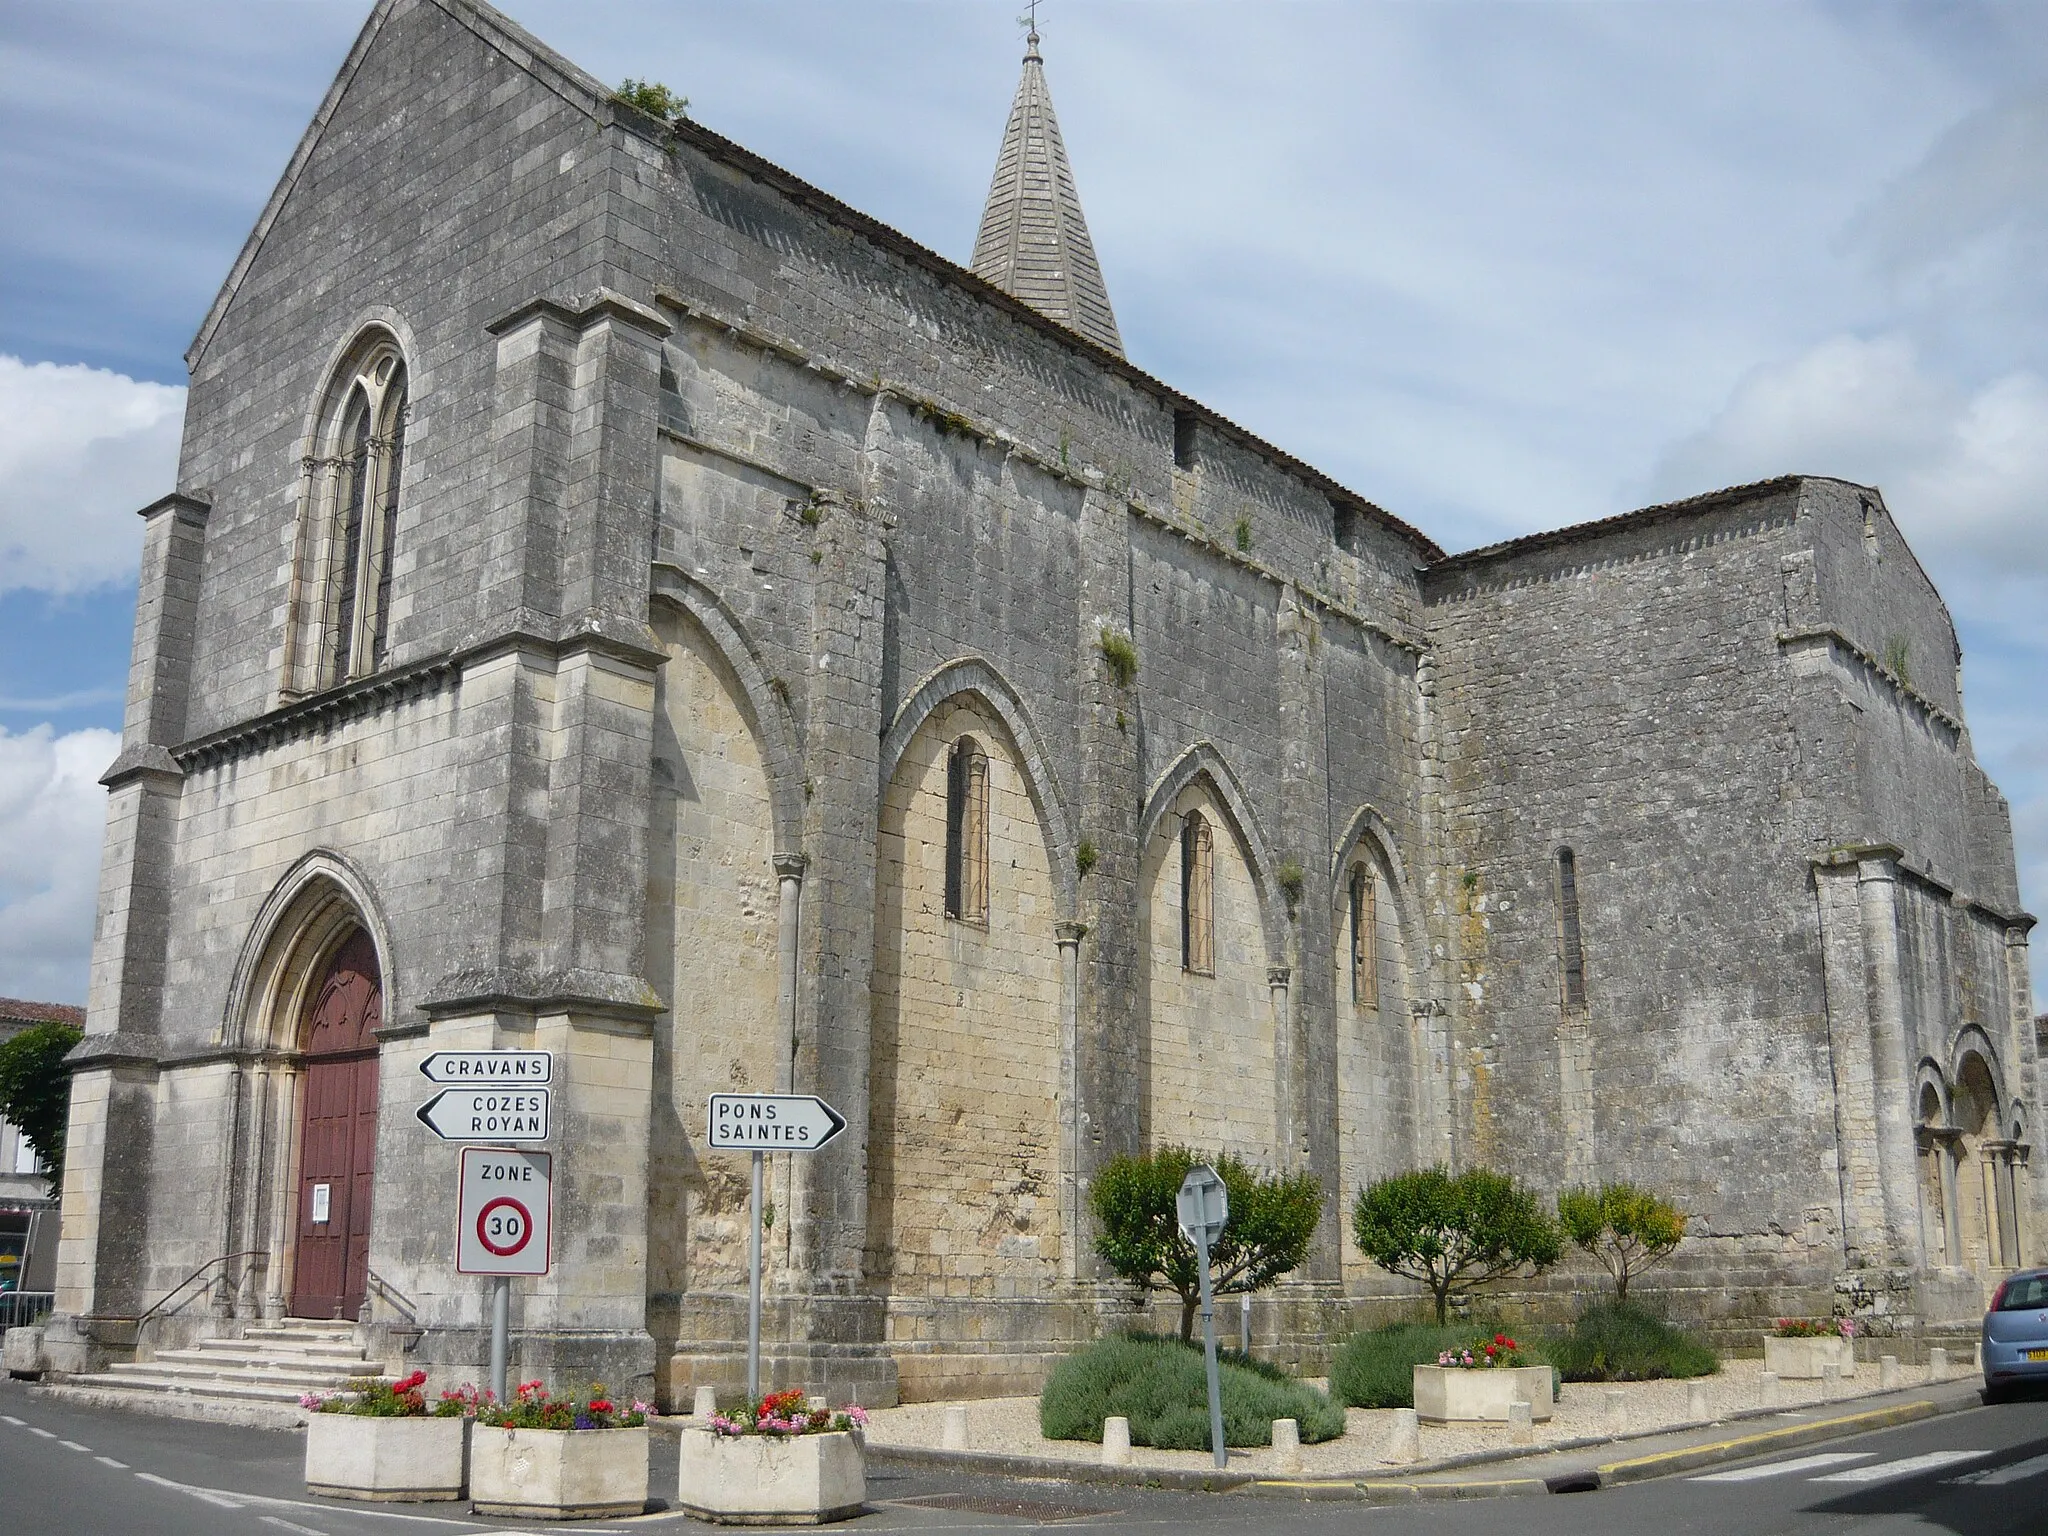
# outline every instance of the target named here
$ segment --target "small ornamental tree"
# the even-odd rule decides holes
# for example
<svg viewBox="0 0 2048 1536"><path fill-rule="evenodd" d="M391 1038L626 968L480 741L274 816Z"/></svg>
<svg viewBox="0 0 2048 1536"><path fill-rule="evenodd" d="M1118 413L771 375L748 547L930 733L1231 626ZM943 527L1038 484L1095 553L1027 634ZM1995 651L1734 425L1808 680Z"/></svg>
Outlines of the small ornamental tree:
<svg viewBox="0 0 2048 1536"><path fill-rule="evenodd" d="M0 1118L12 1122L34 1146L44 1162L52 1194L61 1189L69 1106L70 1071L63 1058L82 1038L82 1031L70 1024L48 1020L25 1029L0 1044Z"/></svg>
<svg viewBox="0 0 2048 1536"><path fill-rule="evenodd" d="M1434 1298L1437 1324L1446 1324L1450 1297L1527 1268L1537 1272L1557 1262L1563 1249L1558 1229L1540 1207L1534 1195L1510 1176L1479 1167L1456 1174L1439 1165L1379 1181L1361 1190L1353 1209L1353 1235L1361 1252L1384 1270L1426 1284Z"/></svg>
<svg viewBox="0 0 2048 1536"><path fill-rule="evenodd" d="M1182 1302L1180 1338L1190 1340L1200 1298L1200 1268L1196 1249L1178 1229L1177 1194L1189 1170L1205 1160L1224 1181L1229 1205L1227 1224L1210 1251L1212 1294L1220 1295L1263 1290L1304 1261L1321 1212L1323 1193L1320 1181L1310 1172L1268 1175L1227 1154L1204 1159L1189 1148L1171 1145L1146 1156L1114 1158L1095 1179L1089 1201L1099 1229L1095 1250L1116 1275L1143 1290L1176 1293Z"/></svg>
<svg viewBox="0 0 2048 1536"><path fill-rule="evenodd" d="M1685 1235L1685 1219L1675 1206L1648 1190L1626 1182L1604 1183L1596 1189L1572 1188L1558 1194L1558 1215L1565 1237L1596 1258L1615 1280L1618 1300L1626 1302L1631 1279L1668 1258Z"/></svg>

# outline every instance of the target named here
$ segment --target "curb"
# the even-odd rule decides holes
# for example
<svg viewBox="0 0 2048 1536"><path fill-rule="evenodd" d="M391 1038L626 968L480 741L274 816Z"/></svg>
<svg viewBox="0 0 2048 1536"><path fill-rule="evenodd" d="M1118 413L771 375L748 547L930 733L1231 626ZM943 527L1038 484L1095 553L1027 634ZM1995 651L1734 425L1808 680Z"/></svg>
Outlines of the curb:
<svg viewBox="0 0 2048 1536"><path fill-rule="evenodd" d="M1240 1491L1251 1496L1389 1504L1592 1491L1910 1423L1979 1405L1975 1394L1944 1403L1928 1398L1552 1475L1435 1481L1421 1479L1457 1467L1526 1459L1617 1443L1604 1437L1582 1438L1541 1448L1481 1452L1423 1467L1401 1478L1273 1478L1246 1471L1121 1467L1005 1453L868 1444L869 1459L996 1476L1217 1493ZM1741 1417L1761 1417L1781 1410L1744 1410ZM1650 1438L1673 1431L1660 1429L1625 1438Z"/></svg>

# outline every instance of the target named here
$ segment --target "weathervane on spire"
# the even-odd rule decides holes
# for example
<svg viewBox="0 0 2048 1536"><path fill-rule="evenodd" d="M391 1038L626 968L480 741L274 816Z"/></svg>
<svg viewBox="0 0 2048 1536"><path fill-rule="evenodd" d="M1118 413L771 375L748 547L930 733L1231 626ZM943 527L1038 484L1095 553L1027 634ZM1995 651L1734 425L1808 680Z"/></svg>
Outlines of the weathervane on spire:
<svg viewBox="0 0 2048 1536"><path fill-rule="evenodd" d="M1027 62L1039 60L1038 48L1039 38L1036 22L1036 11L1039 0L1028 0L1028 14L1017 17L1017 23L1027 29L1027 52L1025 56Z"/></svg>

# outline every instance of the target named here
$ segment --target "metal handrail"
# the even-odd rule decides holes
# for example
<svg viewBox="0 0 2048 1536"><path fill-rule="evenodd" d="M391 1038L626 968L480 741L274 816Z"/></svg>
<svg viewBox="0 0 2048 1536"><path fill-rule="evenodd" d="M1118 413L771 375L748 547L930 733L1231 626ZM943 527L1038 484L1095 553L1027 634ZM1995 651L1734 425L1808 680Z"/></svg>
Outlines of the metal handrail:
<svg viewBox="0 0 2048 1536"><path fill-rule="evenodd" d="M380 1275L366 1266L366 1289L373 1289L391 1303L402 1313L408 1323L417 1322L417 1304Z"/></svg>
<svg viewBox="0 0 2048 1536"><path fill-rule="evenodd" d="M240 1252L221 1255L207 1261L180 1282L155 1303L136 1318L137 1333L149 1319L167 1306L169 1302L188 1286L199 1279L215 1266L230 1263L236 1260L262 1256L266 1250L247 1250Z"/></svg>
<svg viewBox="0 0 2048 1536"><path fill-rule="evenodd" d="M32 1326L53 1310L54 1292L36 1292L9 1291L0 1293L0 1329L19 1326Z"/></svg>

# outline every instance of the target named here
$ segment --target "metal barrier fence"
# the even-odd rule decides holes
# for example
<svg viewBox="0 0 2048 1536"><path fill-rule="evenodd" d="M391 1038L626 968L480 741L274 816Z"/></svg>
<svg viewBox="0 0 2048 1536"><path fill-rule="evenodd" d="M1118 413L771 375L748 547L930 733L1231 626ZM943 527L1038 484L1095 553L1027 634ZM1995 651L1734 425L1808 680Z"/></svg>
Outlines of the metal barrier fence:
<svg viewBox="0 0 2048 1536"><path fill-rule="evenodd" d="M53 1292L5 1292L0 1294L0 1329L33 1325L49 1314L53 1304Z"/></svg>

